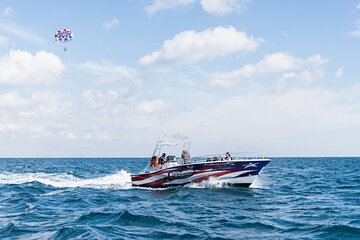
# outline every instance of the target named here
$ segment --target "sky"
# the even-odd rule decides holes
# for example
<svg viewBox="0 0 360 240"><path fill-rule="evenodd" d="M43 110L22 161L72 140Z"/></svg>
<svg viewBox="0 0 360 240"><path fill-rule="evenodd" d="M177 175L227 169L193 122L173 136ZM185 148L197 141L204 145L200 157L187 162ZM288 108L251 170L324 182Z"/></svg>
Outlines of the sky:
<svg viewBox="0 0 360 240"><path fill-rule="evenodd" d="M264 152L269 156L360 156L360 1L319 1L214 0L150 0L64 1L56 2L49 1L1 0L0 5L0 157L139 157L151 155L157 139L163 134L183 134L192 138L191 155L229 152ZM65 46L54 43L54 31L67 27L72 30L75 39Z"/></svg>

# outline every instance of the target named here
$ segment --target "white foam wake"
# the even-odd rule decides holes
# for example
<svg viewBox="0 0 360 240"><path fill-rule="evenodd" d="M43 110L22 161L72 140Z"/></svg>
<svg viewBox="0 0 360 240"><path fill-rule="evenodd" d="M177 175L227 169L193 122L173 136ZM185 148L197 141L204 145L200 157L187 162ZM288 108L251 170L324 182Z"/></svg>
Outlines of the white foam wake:
<svg viewBox="0 0 360 240"><path fill-rule="evenodd" d="M198 183L192 183L189 185L187 186L190 188L227 188L229 187L226 181L221 180L214 178L209 178L208 180L202 181Z"/></svg>
<svg viewBox="0 0 360 240"><path fill-rule="evenodd" d="M116 173L112 174L102 177L90 179L82 179L74 176L70 174L62 173L0 173L0 184L20 184L32 182L36 181L46 185L48 185L59 188L73 188L77 187L92 188L117 188L126 189L131 188L131 180L130 173L123 170Z"/></svg>
<svg viewBox="0 0 360 240"><path fill-rule="evenodd" d="M268 187L269 182L267 178L264 178L263 176L261 177L257 177L254 181L249 187L251 188L258 189L269 189L269 185Z"/></svg>

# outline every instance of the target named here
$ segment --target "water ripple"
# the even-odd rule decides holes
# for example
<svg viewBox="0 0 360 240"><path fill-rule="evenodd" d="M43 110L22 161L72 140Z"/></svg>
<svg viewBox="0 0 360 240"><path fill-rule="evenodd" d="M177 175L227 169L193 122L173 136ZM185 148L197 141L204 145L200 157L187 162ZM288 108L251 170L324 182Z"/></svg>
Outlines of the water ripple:
<svg viewBox="0 0 360 240"><path fill-rule="evenodd" d="M129 169L134 172L140 171L148 159L0 159L0 239L192 239L360 239L360 158L280 158L275 160L265 168L260 177L251 188L236 188L222 185L213 180L199 184L195 184L182 188L174 188L158 190L143 188L131 188L127 183L129 179L129 172L120 169Z"/></svg>

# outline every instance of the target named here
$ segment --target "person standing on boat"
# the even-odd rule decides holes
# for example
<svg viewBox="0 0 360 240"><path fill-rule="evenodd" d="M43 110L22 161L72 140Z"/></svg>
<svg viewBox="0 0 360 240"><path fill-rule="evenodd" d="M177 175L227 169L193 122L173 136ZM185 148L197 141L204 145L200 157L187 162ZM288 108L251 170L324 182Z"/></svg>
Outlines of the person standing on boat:
<svg viewBox="0 0 360 240"><path fill-rule="evenodd" d="M181 157L183 164L188 164L190 160L190 155L188 151L184 150L183 149Z"/></svg>
<svg viewBox="0 0 360 240"><path fill-rule="evenodd" d="M161 168L162 166L162 165L166 163L166 155L164 152L161 157L159 159L159 164Z"/></svg>
<svg viewBox="0 0 360 240"><path fill-rule="evenodd" d="M226 160L232 160L232 158L229 152L226 152L225 159Z"/></svg>

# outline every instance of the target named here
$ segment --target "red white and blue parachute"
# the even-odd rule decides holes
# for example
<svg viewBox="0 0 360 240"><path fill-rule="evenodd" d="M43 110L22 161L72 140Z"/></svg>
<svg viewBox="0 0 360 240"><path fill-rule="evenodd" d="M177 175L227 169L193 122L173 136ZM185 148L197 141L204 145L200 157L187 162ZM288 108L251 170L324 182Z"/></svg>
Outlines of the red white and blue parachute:
<svg viewBox="0 0 360 240"><path fill-rule="evenodd" d="M63 44L67 44L74 39L74 37L73 33L70 29L64 28L62 29L58 29L55 33L55 42L58 44L62 43ZM64 51L66 51L67 50L65 46Z"/></svg>

